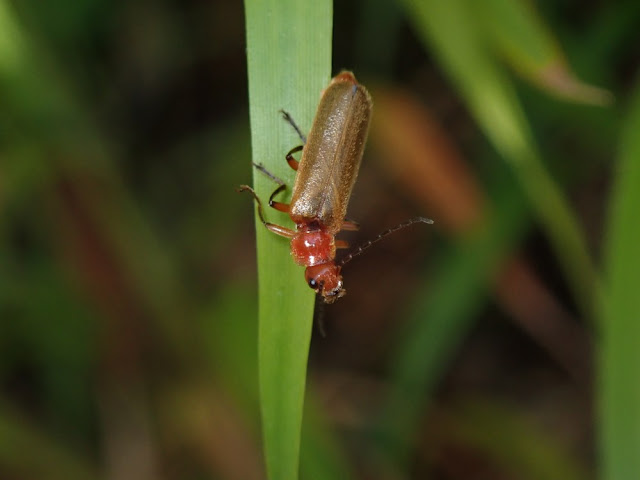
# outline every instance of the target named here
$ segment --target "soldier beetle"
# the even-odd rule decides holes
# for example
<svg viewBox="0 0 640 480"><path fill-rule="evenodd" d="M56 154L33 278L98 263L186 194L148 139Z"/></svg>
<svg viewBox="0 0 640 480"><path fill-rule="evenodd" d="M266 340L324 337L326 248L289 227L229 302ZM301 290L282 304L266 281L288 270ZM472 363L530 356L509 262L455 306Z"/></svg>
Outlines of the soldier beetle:
<svg viewBox="0 0 640 480"><path fill-rule="evenodd" d="M346 210L358 172L363 154L371 117L372 101L367 89L358 83L351 72L344 71L334 77L323 93L308 138L303 135L288 113L282 111L284 117L293 127L305 144L292 149L286 156L287 163L297 172L290 204L274 201L275 196L286 188L286 184L259 165L254 165L280 185L269 197L269 207L288 214L296 226L294 230L265 221L261 200L250 186L242 185L238 191L249 191L257 202L259 218L266 228L276 234L290 239L292 256L297 264L306 267L305 278L309 286L328 303L332 303L345 294L341 272L342 267L353 258L387 235L416 223L434 223L430 219L419 217L413 218L379 234L376 238L359 247L336 263L336 249L349 248L349 243L334 238L342 230L358 230L358 224L345 219ZM293 154L302 150L301 161L295 160Z"/></svg>

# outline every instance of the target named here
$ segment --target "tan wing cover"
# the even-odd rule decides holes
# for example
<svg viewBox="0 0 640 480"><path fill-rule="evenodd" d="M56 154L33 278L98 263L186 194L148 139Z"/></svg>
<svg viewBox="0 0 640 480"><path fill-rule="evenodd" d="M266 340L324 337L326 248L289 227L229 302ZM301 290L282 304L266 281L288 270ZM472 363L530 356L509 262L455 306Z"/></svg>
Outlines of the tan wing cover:
<svg viewBox="0 0 640 480"><path fill-rule="evenodd" d="M322 96L314 121L302 154L294 186L290 208L290 214L295 223L308 223L316 221L329 232L335 234L340 230L346 214L347 205L358 173L368 132L372 101L365 87L359 84L351 72L343 72L334 78Z"/></svg>

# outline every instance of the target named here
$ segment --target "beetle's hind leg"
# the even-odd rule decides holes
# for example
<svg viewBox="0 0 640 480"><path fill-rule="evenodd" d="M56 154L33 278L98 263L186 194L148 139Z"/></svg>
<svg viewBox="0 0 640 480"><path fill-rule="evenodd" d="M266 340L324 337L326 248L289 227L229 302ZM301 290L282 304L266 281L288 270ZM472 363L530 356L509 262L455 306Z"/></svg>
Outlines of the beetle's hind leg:
<svg viewBox="0 0 640 480"><path fill-rule="evenodd" d="M254 167L256 168L275 182L279 185L269 197L269 206L277 210L285 213L289 213L289 205L279 202L274 201L274 197L279 193L286 189L286 183L276 176L270 172L262 165L253 163ZM262 208L261 204L254 191L247 186L241 186L239 191L248 191L249 188L253 192L254 196L259 203L261 208Z"/></svg>
<svg viewBox="0 0 640 480"><path fill-rule="evenodd" d="M286 189L286 183L268 170L261 164L253 163L253 166L276 183L279 185L269 197L269 206L284 213L289 213L290 209L290 205L282 202L278 202L274 200L275 196ZM286 156L286 161L293 170L297 171L299 166L299 161L294 158L293 154L303 150L304 146L300 145L290 150ZM262 205L254 190L247 186L241 186L239 191L250 191L258 203L260 218L265 226L268 224L264 220L262 213ZM306 142L306 139L289 114L281 109L283 116L293 127L304 142Z"/></svg>
<svg viewBox="0 0 640 480"><path fill-rule="evenodd" d="M275 209L284 213L289 213L290 209L290 205L285 203L279 202L273 200L276 195L282 191L284 191L287 185L282 184L273 192L269 198L269 206Z"/></svg>
<svg viewBox="0 0 640 480"><path fill-rule="evenodd" d="M266 221L264 217L264 212L262 202L254 190L250 187L246 185L242 185L236 190L239 192L249 192L253 197L257 204L258 210L258 215L260 220L267 229L276 234L288 238L292 238L296 233L295 231ZM273 193L276 194L285 185L282 185ZM287 209L288 212L288 205L286 205ZM271 198L270 203L271 205Z"/></svg>
<svg viewBox="0 0 640 480"><path fill-rule="evenodd" d="M297 160L293 157L293 153L296 153L302 150L303 150L303 146L301 145L294 148L288 152L286 156L286 160L289 165L293 170L297 171L299 166L299 161Z"/></svg>
<svg viewBox="0 0 640 480"><path fill-rule="evenodd" d="M256 168L271 179L278 184L278 186L269 197L269 206L284 213L289 213L290 208L289 204L278 202L274 200L275 196L286 189L286 183L266 169L263 165L259 164L253 163L254 167ZM292 153L300 150L304 147L300 146L293 149L287 154L287 162L297 171L298 162L292 157ZM250 187L245 186L241 186L241 191L246 191ZM254 198L259 201L256 196L254 191Z"/></svg>
<svg viewBox="0 0 640 480"><path fill-rule="evenodd" d="M282 109L281 108L280 112L283 116L284 120L292 126L305 145L306 143L307 139L295 122L289 113Z"/></svg>
<svg viewBox="0 0 640 480"><path fill-rule="evenodd" d="M285 213L289 213L289 205L281 202L274 201L275 196L286 189L286 183L270 172L262 165L253 163L254 167L256 168L279 185L269 197L269 206L277 210ZM254 190L248 186L244 185L238 188L238 192L246 191L250 191L258 203L260 212L262 212L262 204ZM265 223L262 214L260 214L261 220Z"/></svg>
<svg viewBox="0 0 640 480"><path fill-rule="evenodd" d="M257 169L276 183L280 186L286 186L285 182L275 175L268 170L261 164L257 164L252 162L252 165Z"/></svg>

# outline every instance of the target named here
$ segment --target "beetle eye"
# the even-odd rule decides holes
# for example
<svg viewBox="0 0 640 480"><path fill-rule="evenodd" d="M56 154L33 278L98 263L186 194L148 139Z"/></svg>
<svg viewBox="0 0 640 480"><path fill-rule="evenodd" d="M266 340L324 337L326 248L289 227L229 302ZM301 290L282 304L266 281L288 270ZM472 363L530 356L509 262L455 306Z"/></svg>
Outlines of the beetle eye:
<svg viewBox="0 0 640 480"><path fill-rule="evenodd" d="M318 286L318 282L313 278L308 281L308 283L309 287L315 290Z"/></svg>

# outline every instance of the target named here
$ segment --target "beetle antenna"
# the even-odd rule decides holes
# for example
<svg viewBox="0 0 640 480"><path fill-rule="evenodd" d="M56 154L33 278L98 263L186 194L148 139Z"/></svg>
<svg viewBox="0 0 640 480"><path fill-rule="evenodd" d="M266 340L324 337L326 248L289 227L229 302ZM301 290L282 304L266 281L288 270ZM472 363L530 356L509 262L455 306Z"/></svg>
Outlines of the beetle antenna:
<svg viewBox="0 0 640 480"><path fill-rule="evenodd" d="M434 224L433 220L423 217L416 217L410 219L382 232L374 238L357 247L351 252L340 260L337 264L341 267L352 260L354 257L358 256L373 245L389 235L417 223Z"/></svg>

